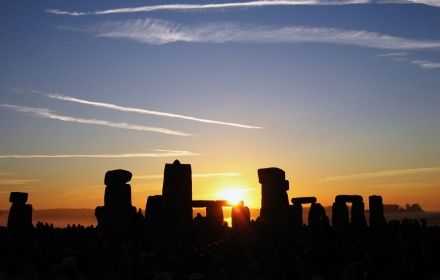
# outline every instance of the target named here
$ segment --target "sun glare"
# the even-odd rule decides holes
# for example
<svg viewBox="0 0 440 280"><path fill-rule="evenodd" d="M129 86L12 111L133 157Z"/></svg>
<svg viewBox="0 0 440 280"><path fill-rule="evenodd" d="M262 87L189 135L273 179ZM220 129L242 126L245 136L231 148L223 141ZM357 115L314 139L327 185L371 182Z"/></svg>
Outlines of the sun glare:
<svg viewBox="0 0 440 280"><path fill-rule="evenodd" d="M244 201L244 194L245 190L238 188L227 188L229 189L225 189L219 192L219 198L227 200L229 202L234 205L238 204L240 201Z"/></svg>

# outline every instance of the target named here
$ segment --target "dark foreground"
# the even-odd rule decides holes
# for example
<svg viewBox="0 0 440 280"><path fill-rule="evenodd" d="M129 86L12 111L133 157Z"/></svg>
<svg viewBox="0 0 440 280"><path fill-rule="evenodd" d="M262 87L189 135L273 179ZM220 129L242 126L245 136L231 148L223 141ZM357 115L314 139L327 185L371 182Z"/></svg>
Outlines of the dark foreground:
<svg viewBox="0 0 440 280"><path fill-rule="evenodd" d="M427 226L414 220L406 220L401 223L397 222L390 222L380 229L365 228L361 230L349 228L336 230L330 227L311 229L307 227L293 227L277 232L256 222L251 223L249 231L238 233L227 227L211 227L207 224L195 223L190 235L178 237L172 233L165 235L153 234L154 230L147 227L141 232L129 238L113 238L93 227L78 226L63 228L54 228L46 224L39 224L33 229L32 239L20 245L11 245L6 227L0 227L0 279L314 279L440 279L440 228Z"/></svg>

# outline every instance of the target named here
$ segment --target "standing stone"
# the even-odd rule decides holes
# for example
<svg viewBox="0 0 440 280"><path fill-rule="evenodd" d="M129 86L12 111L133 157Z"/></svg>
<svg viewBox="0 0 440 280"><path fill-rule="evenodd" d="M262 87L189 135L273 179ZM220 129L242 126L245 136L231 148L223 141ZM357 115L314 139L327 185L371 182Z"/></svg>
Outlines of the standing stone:
<svg viewBox="0 0 440 280"><path fill-rule="evenodd" d="M260 217L264 224L265 223L274 226L286 226L289 222L289 203L287 193L288 188L289 190L289 181L285 179L285 172L278 168L265 168L258 170L259 181L262 185L262 197L260 213Z"/></svg>
<svg viewBox="0 0 440 280"><path fill-rule="evenodd" d="M384 216L384 212L382 198L381 196L380 196L373 195L369 197L369 210L370 214L369 219L369 223L371 228L378 228L383 227L386 223L385 217Z"/></svg>
<svg viewBox="0 0 440 280"><path fill-rule="evenodd" d="M132 173L130 171L119 169L115 170L107 171L105 175L104 182L105 185L119 185L124 184L130 181L132 177Z"/></svg>
<svg viewBox="0 0 440 280"><path fill-rule="evenodd" d="M104 206L100 208L100 206L95 209L95 215L98 222L98 226L108 232L111 232L117 236L121 236L125 234L129 234L133 233L136 216L136 208L132 206L131 195L131 186L127 183L131 180L132 176L131 172L119 169L117 170L113 170L106 172L104 182L106 185L104 197Z"/></svg>
<svg viewBox="0 0 440 280"><path fill-rule="evenodd" d="M9 200L12 204L10 208L7 225L12 241L14 245L23 245L31 239L32 231L33 227L32 222L32 205L26 204L28 197L28 193L16 192L11 192Z"/></svg>
<svg viewBox="0 0 440 280"><path fill-rule="evenodd" d="M167 222L173 227L184 229L190 227L192 220L192 179L191 164L182 164L176 159L173 164L165 164L163 187L162 193L165 211L166 212Z"/></svg>
<svg viewBox="0 0 440 280"><path fill-rule="evenodd" d="M162 195L157 195L153 196L149 196L147 200L145 213L145 217L147 221L155 227L160 227L165 222L164 209L164 203Z"/></svg>
<svg viewBox="0 0 440 280"><path fill-rule="evenodd" d="M352 226L358 229L364 229L366 226L366 220L364 212L364 201L360 201L356 200L358 201L353 201L351 211L351 222Z"/></svg>
<svg viewBox="0 0 440 280"><path fill-rule="evenodd" d="M304 225L303 218L303 209L302 204L296 203L297 204L289 205L289 219L294 226L302 226Z"/></svg>
<svg viewBox="0 0 440 280"><path fill-rule="evenodd" d="M332 210L332 226L335 228L344 228L348 226L349 224L349 215L348 208L345 202L346 201L335 199L337 200L333 203Z"/></svg>
<svg viewBox="0 0 440 280"><path fill-rule="evenodd" d="M309 226L311 223L311 215L313 216L312 219L314 222L315 220L319 221L321 213L318 209L319 208L313 209L312 209L315 204L316 204L317 198L315 197L295 197L297 198L292 198L291 200L293 204L294 205L290 206L293 225L299 226L303 226L304 225L303 220L303 209L302 204L309 204L310 202L311 206L309 212L308 220ZM324 216L325 214L325 209L324 211Z"/></svg>
<svg viewBox="0 0 440 280"><path fill-rule="evenodd" d="M332 208L333 212L332 222L334 227L341 228L348 226L349 224L348 208L346 203L352 203L351 212L351 226L355 228L361 229L366 227L366 221L364 213L364 205L362 196L358 195L337 195L334 203Z"/></svg>
<svg viewBox="0 0 440 280"><path fill-rule="evenodd" d="M206 208L206 216L209 223L217 225L221 225L224 223L224 219L223 210L221 204L213 202L213 203L208 204Z"/></svg>
<svg viewBox="0 0 440 280"><path fill-rule="evenodd" d="M232 228L234 232L242 233L246 232L249 228L250 224L250 212L249 208L243 205L243 203L241 203L231 208L231 214Z"/></svg>
<svg viewBox="0 0 440 280"><path fill-rule="evenodd" d="M329 220L326 214L325 209L320 203L314 203L316 202L312 203L309 212L308 219L308 223L309 227L313 228L317 228L328 227L329 225Z"/></svg>

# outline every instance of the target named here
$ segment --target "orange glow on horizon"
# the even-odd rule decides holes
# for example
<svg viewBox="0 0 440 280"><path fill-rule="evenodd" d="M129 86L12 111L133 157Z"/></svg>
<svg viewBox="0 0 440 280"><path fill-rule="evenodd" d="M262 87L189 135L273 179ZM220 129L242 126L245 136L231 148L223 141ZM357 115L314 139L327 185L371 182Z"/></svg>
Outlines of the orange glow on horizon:
<svg viewBox="0 0 440 280"><path fill-rule="evenodd" d="M217 193L219 194L218 195L219 199L224 199L231 203L232 205L236 205L243 201L246 203L245 194L248 190L237 187L228 187Z"/></svg>

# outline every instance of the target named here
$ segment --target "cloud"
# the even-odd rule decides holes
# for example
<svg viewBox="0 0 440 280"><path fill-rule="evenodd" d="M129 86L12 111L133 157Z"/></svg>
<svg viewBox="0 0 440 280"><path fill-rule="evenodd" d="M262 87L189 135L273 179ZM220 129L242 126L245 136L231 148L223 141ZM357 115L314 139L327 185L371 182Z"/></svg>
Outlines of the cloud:
<svg viewBox="0 0 440 280"><path fill-rule="evenodd" d="M440 7L440 2L437 0L408 0L405 2L416 4L422 4L430 6L439 7Z"/></svg>
<svg viewBox="0 0 440 280"><path fill-rule="evenodd" d="M440 167L430 167L426 168L403 169L395 170L389 170L373 172L355 174L336 176L326 178L320 181L323 182L341 181L350 180L365 179L378 178L387 177L400 176L420 174L438 172L440 172Z"/></svg>
<svg viewBox="0 0 440 280"><path fill-rule="evenodd" d="M1 107L8 108L15 111L24 113L28 113L32 115L37 117L69 122L97 125L130 130L142 131L153 132L172 135L183 136L189 136L191 135L180 131L171 130L164 128L144 126L140 125L123 122L112 122L104 120L94 119L88 119L73 117L69 116L59 115L48 109L44 108L37 108L20 106L5 104L0 104Z"/></svg>
<svg viewBox="0 0 440 280"><path fill-rule="evenodd" d="M4 155L0 155L0 159L5 159L9 158L16 159L23 159L46 158L141 158L150 157L154 158L169 157L195 156L201 155L199 154L188 151L163 150L162 150L154 150L154 152L148 153L134 153L112 154L18 154Z"/></svg>
<svg viewBox="0 0 440 280"><path fill-rule="evenodd" d="M108 103L92 101L58 94L46 94L47 97L54 99L88 105L103 108L120 111L151 115L183 119L188 120L205 123L245 128L257 129L262 128L257 126L253 126L236 123L205 119L189 116L171 113L155 111L144 109L130 107L126 107Z"/></svg>
<svg viewBox="0 0 440 280"><path fill-rule="evenodd" d="M421 67L421 68L428 69L435 69L440 68L440 62L434 62L426 60L414 60L410 62Z"/></svg>
<svg viewBox="0 0 440 280"><path fill-rule="evenodd" d="M392 58L405 56L409 53L405 52L391 52L389 53L385 53L376 55L375 57L380 57L385 58L390 57Z"/></svg>
<svg viewBox="0 0 440 280"><path fill-rule="evenodd" d="M220 177L233 177L240 176L240 173L232 172L222 172L220 173L198 173L192 174L192 177L195 178L201 178ZM135 179L162 179L163 177L163 175L155 174L157 175L144 175L134 176Z"/></svg>
<svg viewBox="0 0 440 280"><path fill-rule="evenodd" d="M0 185L23 185L28 184L33 182L37 182L40 180L23 179L0 179Z"/></svg>
<svg viewBox="0 0 440 280"><path fill-rule="evenodd" d="M151 5L136 7L130 7L102 10L88 12L68 11L56 9L47 9L46 12L57 15L81 16L92 15L103 15L127 13L145 13L157 11L184 11L207 10L226 9L249 8L265 7L284 6L313 5L329 5L333 6L338 5L365 4L424 4L426 5L440 7L438 0L283 0L262 0L260 1L237 2L227 3L190 4L175 4Z"/></svg>
<svg viewBox="0 0 440 280"><path fill-rule="evenodd" d="M296 26L277 27L230 23L213 23L194 25L185 25L167 21L147 18L123 21L111 21L81 29L73 28L69 30L83 31L91 33L98 37L121 38L149 44L165 44L178 42L199 43L285 43L293 44L304 43L320 43L357 46L380 49L402 50L440 49L440 41L410 39L362 30L348 30L336 28Z"/></svg>

